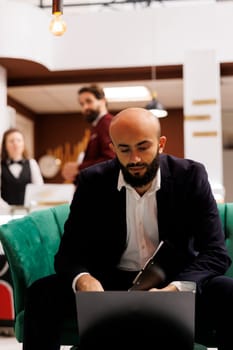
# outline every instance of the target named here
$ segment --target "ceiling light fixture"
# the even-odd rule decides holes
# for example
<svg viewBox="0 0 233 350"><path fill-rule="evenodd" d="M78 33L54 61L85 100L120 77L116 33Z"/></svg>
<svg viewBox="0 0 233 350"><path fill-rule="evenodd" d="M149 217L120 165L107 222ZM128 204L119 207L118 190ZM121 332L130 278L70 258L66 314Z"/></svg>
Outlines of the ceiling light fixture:
<svg viewBox="0 0 233 350"><path fill-rule="evenodd" d="M151 96L152 100L147 104L145 108L151 111L156 117L161 118L165 117L169 114L168 113L164 108L162 104L158 101L158 95L155 89L153 87L151 94ZM151 70L152 74L152 83L153 85L156 79L156 67L154 66L153 65Z"/></svg>
<svg viewBox="0 0 233 350"><path fill-rule="evenodd" d="M138 85L139 86L127 86L109 87L105 87L104 90L107 100L110 102L127 101L125 102L132 101L145 101L149 100L150 96L150 93L146 87Z"/></svg>
<svg viewBox="0 0 233 350"><path fill-rule="evenodd" d="M66 24L62 18L63 10L63 0L53 0L52 7L52 13L53 17L51 23L50 21L50 26L49 28L52 34L53 34L56 36L60 36L64 34L66 30L67 27Z"/></svg>

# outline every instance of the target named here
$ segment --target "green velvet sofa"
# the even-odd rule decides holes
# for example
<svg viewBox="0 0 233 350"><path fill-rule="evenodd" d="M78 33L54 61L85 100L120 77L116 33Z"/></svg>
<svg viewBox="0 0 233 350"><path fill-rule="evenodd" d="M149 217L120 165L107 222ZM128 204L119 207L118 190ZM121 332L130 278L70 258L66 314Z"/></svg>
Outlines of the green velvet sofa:
<svg viewBox="0 0 233 350"><path fill-rule="evenodd" d="M13 281L15 318L14 326L14 330L16 338L19 342L23 341L24 300L26 288L37 279L50 274L54 273L53 259L54 255L57 250L63 231L64 224L69 212L69 204L58 205L58 206L33 212L22 218L12 220L6 224L0 226L0 239L6 256L8 261ZM227 247L233 261L233 203L218 204L219 211L225 234ZM64 321L61 345L78 346L79 340L76 319L68 319ZM199 350L206 349L206 346L215 348L214 339L211 332L204 335L204 340L205 346L200 344L195 344L195 350ZM226 274L233 277L233 264L229 269Z"/></svg>

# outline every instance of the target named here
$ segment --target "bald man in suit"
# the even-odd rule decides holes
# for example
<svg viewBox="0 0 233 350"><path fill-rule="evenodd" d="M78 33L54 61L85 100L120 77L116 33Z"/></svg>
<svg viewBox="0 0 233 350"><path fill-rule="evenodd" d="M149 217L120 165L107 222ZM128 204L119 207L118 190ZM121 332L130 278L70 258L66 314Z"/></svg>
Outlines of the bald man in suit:
<svg viewBox="0 0 233 350"><path fill-rule="evenodd" d="M162 240L167 240L185 256L185 263L174 273L170 275L159 285L150 286L149 292L165 291L178 292L196 287L196 323L195 338L201 342L199 331L209 325L216 330L218 350L233 350L233 335L229 320L233 312L233 280L224 275L231 263L226 247L217 205L212 193L205 167L201 163L188 159L180 159L164 153L166 137L161 135L159 120L149 111L142 108L128 108L117 114L110 124L111 149L116 154L116 158L92 166L81 171L79 175L79 183L70 207L70 214L65 224L60 246L55 256L55 266L56 274L35 282L28 290L25 317L25 329L24 350L38 349L44 344L43 349L58 350L60 330L62 319L66 313L75 313L75 292L82 291L127 290L132 286L132 281ZM156 328L153 340L156 350ZM45 323L51 326L45 328Z"/></svg>

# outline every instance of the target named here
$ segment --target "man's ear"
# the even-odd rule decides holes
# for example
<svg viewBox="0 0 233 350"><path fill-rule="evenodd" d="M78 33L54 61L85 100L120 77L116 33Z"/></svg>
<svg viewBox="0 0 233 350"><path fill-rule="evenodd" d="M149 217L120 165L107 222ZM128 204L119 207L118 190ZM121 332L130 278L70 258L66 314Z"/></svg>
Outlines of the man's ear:
<svg viewBox="0 0 233 350"><path fill-rule="evenodd" d="M163 153L166 143L167 138L165 136L161 136L159 142L159 152L160 154Z"/></svg>
<svg viewBox="0 0 233 350"><path fill-rule="evenodd" d="M115 148L112 142L109 144L110 149L115 153L116 153Z"/></svg>

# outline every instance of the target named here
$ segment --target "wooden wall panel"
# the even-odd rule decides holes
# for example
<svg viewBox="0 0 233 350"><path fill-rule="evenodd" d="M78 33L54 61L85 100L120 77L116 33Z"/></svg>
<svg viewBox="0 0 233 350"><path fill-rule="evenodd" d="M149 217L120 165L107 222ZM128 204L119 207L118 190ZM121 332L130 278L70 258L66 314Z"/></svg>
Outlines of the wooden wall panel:
<svg viewBox="0 0 233 350"><path fill-rule="evenodd" d="M82 115L78 114L70 115L71 114L63 115L44 115L36 118L35 125L35 156L37 160L42 156L48 153L48 150L55 149L61 147L65 148L66 143L70 143L71 146L82 140L85 130L89 128L89 124L84 121ZM50 183L60 183L64 182L64 180L59 172L57 176L51 179L45 179L45 182Z"/></svg>
<svg viewBox="0 0 233 350"><path fill-rule="evenodd" d="M174 109L168 111L168 117L160 119L161 127L161 134L167 137L167 141L166 146L164 152L175 156L183 158L184 156L184 140L183 117L183 110L181 109Z"/></svg>
<svg viewBox="0 0 233 350"><path fill-rule="evenodd" d="M43 115L35 118L35 157L37 160L48 152L49 149L55 149L60 146L65 147L66 142L73 145L82 140L85 130L89 128L89 124L84 121L82 115L78 114L71 115L67 114L68 115ZM184 156L183 122L183 110L179 109L175 109L173 110L169 110L167 118L160 119L162 132L167 138L167 142L165 152L180 157ZM64 180L59 172L57 176L51 179L45 179L45 182L50 183L62 183ZM115 115L116 112L111 111Z"/></svg>

